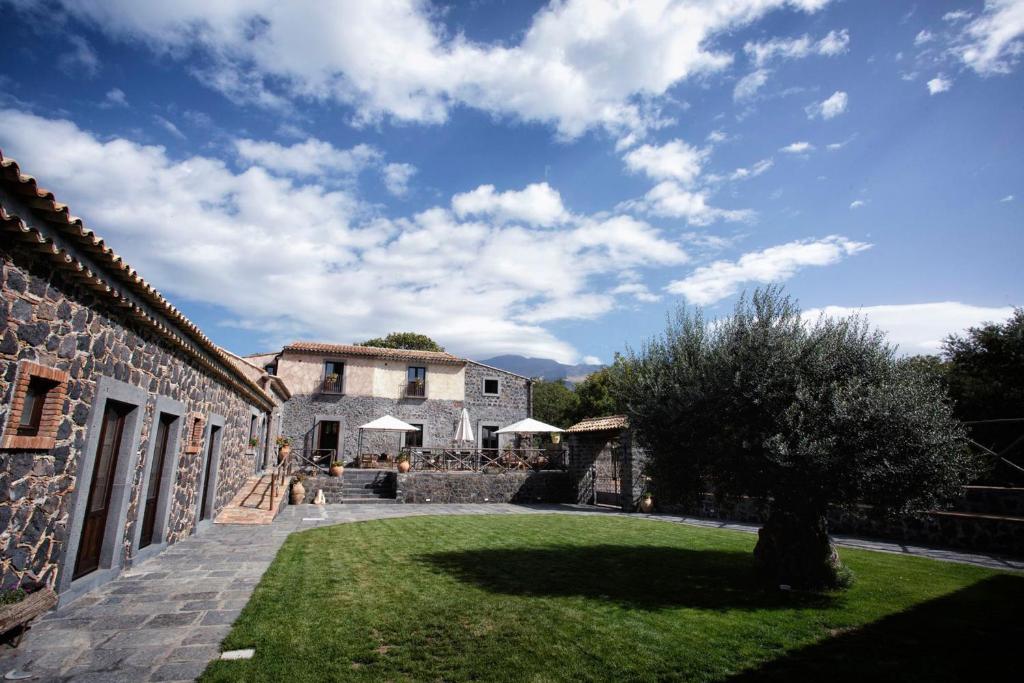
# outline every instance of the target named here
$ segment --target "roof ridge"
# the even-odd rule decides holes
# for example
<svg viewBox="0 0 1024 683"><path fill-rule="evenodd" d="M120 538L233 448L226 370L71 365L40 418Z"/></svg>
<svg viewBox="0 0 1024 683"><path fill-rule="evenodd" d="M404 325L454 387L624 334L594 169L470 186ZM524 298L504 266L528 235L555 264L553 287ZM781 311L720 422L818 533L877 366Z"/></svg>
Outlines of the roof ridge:
<svg viewBox="0 0 1024 683"><path fill-rule="evenodd" d="M180 333L218 361L222 369L270 406L273 402L263 389L241 372L209 337L130 266L93 231L87 228L82 219L71 215L67 205L57 201L52 192L40 187L35 177L24 173L15 159L4 156L0 149L0 180L14 184L13 194L20 195L30 210L48 214L40 217L42 221L52 225L91 257L108 278L124 286L167 319ZM70 267L90 286L117 300L134 315L165 336L171 338L187 352L206 363L201 354L176 337L158 320L153 319L149 313L105 282L86 263L28 224L18 215L9 213L0 206L0 223L15 227L23 236L34 240L34 246L47 252L62 267Z"/></svg>

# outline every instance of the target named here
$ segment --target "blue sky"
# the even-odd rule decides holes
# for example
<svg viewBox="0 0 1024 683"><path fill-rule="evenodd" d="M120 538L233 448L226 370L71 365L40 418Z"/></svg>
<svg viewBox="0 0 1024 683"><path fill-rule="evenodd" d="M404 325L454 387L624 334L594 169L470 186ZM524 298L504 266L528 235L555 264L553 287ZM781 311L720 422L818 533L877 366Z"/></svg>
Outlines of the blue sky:
<svg viewBox="0 0 1024 683"><path fill-rule="evenodd" d="M400 329L426 332L457 353L479 358L505 353L602 362L662 329L666 312L681 303L704 306L711 316L728 312L741 290L781 281L811 314L862 311L907 352L928 352L947 333L1008 314L1024 301L1021 273L1024 129L1024 0L936 2L739 0L729 4L697 2L413 2L276 4L267 0L151 4L117 0L71 3L2 0L7 47L0 59L0 150L16 159L219 343L238 353L257 352L300 337L349 343Z"/></svg>

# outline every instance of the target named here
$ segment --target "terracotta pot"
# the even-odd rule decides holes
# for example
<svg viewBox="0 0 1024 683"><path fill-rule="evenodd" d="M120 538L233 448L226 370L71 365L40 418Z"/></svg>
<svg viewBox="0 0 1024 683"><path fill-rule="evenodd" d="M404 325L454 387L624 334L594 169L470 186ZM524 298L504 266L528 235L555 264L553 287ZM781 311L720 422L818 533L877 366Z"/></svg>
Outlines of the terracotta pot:
<svg viewBox="0 0 1024 683"><path fill-rule="evenodd" d="M291 495L290 500L291 504L296 505L300 504L303 502L305 494L305 489L301 482L295 482L291 488Z"/></svg>
<svg viewBox="0 0 1024 683"><path fill-rule="evenodd" d="M329 469L329 473L331 477L342 477L344 472L344 467L340 465L332 465Z"/></svg>
<svg viewBox="0 0 1024 683"><path fill-rule="evenodd" d="M410 470L411 466L410 462L407 460L403 460L398 463L398 471L402 473L406 473Z"/></svg>
<svg viewBox="0 0 1024 683"><path fill-rule="evenodd" d="M653 497L649 496L645 496L641 501L639 505L640 511L646 514L652 513L654 506Z"/></svg>

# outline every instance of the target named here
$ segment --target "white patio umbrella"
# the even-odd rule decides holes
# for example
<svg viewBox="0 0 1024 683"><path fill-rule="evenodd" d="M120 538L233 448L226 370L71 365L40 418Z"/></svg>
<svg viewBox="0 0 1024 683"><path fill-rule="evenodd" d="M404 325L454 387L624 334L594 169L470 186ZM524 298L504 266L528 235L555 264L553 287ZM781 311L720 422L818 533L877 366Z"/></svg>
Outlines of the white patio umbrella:
<svg viewBox="0 0 1024 683"><path fill-rule="evenodd" d="M454 440L456 443L467 442L474 442L475 440L472 427L467 409L463 407L460 419L455 432Z"/></svg>
<svg viewBox="0 0 1024 683"><path fill-rule="evenodd" d="M361 426L357 429L363 430L380 431L399 431L403 432L414 431L418 431L419 428L398 419L389 415L385 415Z"/></svg>
<svg viewBox="0 0 1024 683"><path fill-rule="evenodd" d="M420 428L414 426L389 415L385 415L359 427L358 432L359 435L357 449L357 457L362 451L362 439L363 431L391 431L402 432L419 431Z"/></svg>
<svg viewBox="0 0 1024 683"><path fill-rule="evenodd" d="M498 434L508 433L519 434L560 433L566 430L538 421L532 418L527 418L497 430Z"/></svg>

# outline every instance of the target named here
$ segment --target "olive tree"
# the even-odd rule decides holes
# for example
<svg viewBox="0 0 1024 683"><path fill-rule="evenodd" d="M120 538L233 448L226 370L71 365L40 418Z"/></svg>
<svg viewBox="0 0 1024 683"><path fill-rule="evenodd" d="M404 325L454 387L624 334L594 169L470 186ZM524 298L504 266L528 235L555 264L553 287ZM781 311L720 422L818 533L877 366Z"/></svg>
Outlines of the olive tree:
<svg viewBox="0 0 1024 683"><path fill-rule="evenodd" d="M933 507L955 496L974 473L977 466L936 376L899 360L882 335L856 317L805 322L797 305L777 288L766 288L740 300L731 316L708 323L700 310L681 309L669 320L665 333L620 360L613 368L614 390L651 456L650 473L660 494L681 499L710 489L723 498L751 496L768 501L769 511L753 554L760 571L770 582L810 588L841 586L847 577L828 535L826 516L829 507L869 505L876 515Z"/></svg>

